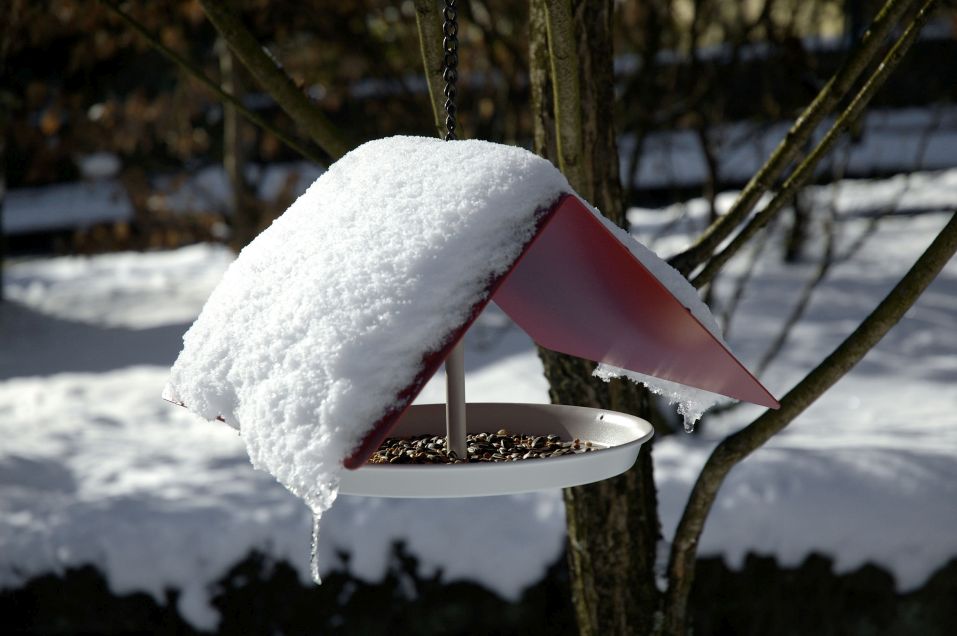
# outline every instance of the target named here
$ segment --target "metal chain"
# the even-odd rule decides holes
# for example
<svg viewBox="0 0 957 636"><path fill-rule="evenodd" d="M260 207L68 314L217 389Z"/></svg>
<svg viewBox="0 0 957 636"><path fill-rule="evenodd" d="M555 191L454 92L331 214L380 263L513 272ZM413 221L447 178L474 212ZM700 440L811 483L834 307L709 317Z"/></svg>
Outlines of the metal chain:
<svg viewBox="0 0 957 636"><path fill-rule="evenodd" d="M446 99L445 103L446 119L446 140L456 140L456 107L455 103L458 59L457 51L458 47L458 40L457 36L458 30L456 5L458 0L445 0L443 31L444 36L443 41L444 58L443 63L443 78L445 82L444 92Z"/></svg>

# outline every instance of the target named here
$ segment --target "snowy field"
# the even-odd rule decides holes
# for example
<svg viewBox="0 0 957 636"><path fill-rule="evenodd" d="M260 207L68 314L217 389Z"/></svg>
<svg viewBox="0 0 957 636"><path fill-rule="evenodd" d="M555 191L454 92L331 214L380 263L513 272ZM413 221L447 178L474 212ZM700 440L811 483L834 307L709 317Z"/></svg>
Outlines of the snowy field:
<svg viewBox="0 0 957 636"><path fill-rule="evenodd" d="M930 108L872 110L861 118L859 141L843 145L835 155L844 154L844 175L862 177L920 170L941 170L957 165L957 107L943 104ZM133 207L117 174L120 159L105 152L77 158L83 181L41 187L9 190L0 222L7 236L91 226L95 223L133 221ZM634 137L625 134L619 141L621 175L628 175L636 189L698 187L708 179L708 171L697 134L690 131L661 131L652 133L643 141L640 166L633 166ZM719 167L718 181L728 183L745 183L763 164L793 122L784 121L767 124L737 123L714 127L709 136ZM211 164L187 175L156 177L151 184L154 192L147 202L151 210L184 213L201 211L226 214L230 206L230 186L222 165ZM302 193L324 170L306 161L248 166L247 177L262 201L272 202L286 193ZM818 172L825 176L833 171L825 164Z"/></svg>
<svg viewBox="0 0 957 636"><path fill-rule="evenodd" d="M251 469L237 433L223 424L205 422L159 399L181 338L232 257L223 248L200 245L169 252L18 261L6 269L7 303L0 306L0 584L12 588L29 577L91 562L103 570L117 594L141 589L162 598L164 587L181 588L180 612L198 627L213 627L219 618L208 602L208 587L253 548L296 565L304 582L309 580L311 512L267 475ZM894 573L899 590L913 589L957 553L957 332L957 262L952 262L906 317L861 364L787 430L731 473L703 535L702 554L723 556L734 567L748 551L775 556L784 564L798 564L813 551L830 554L841 572L874 562ZM514 599L563 553L564 523L560 492L459 500L380 500L342 496L324 518L320 560L325 571L341 566L335 551L349 550L351 571L371 581L382 577L393 541L402 539L428 572L441 567L445 580L472 579ZM957 207L957 169L875 182L845 182L811 192L818 221L833 213L835 263L813 294L807 310L761 379L779 397L833 348L903 274ZM768 243L742 293L728 333L731 346L746 363L755 368L808 279L815 275L824 237L814 234L804 264L782 266L779 231ZM547 387L530 340L493 307L481 317L467 339L467 388L472 400L547 402ZM760 409L742 406L705 420L698 435L675 434L655 443L655 464L667 540L692 483L716 438L750 420ZM665 257L678 249L706 216L703 200L661 210L631 210L635 234ZM733 262L718 288L716 314L721 315L752 257L746 253ZM419 402L441 402L445 391L439 377L421 394ZM912 217L877 213L920 208L941 210ZM727 207L734 195L724 194L718 204Z"/></svg>

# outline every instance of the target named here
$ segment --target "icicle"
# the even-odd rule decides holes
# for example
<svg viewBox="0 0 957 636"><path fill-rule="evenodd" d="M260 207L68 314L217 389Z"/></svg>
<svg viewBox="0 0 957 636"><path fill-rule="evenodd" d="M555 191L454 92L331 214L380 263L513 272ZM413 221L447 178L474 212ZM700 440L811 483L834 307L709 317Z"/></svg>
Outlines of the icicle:
<svg viewBox="0 0 957 636"><path fill-rule="evenodd" d="M682 416L684 421L684 429L687 434L693 432L695 424L705 412L724 397L718 394L639 373L615 367L601 363L595 370L593 375L607 382L612 378L623 377L644 385L649 391L666 399L670 404L675 405L678 414Z"/></svg>
<svg viewBox="0 0 957 636"><path fill-rule="evenodd" d="M693 433L697 418L693 419L686 415L683 418L683 423L684 431L689 434Z"/></svg>
<svg viewBox="0 0 957 636"><path fill-rule="evenodd" d="M703 415L704 411L709 406L703 406L693 401L689 402L682 402L678 404L677 411L683 418L683 427L685 432L689 434L694 432L695 425Z"/></svg>
<svg viewBox="0 0 957 636"><path fill-rule="evenodd" d="M313 514L313 521L310 566L311 576L316 585L321 585L321 578L319 572L319 547L320 525L322 514L331 507L338 495L339 485L338 479L324 484L309 496L305 498L306 502Z"/></svg>
<svg viewBox="0 0 957 636"><path fill-rule="evenodd" d="M311 559L311 575L312 579L316 585L321 585L321 579L319 571L319 535L321 512L314 512L313 521Z"/></svg>

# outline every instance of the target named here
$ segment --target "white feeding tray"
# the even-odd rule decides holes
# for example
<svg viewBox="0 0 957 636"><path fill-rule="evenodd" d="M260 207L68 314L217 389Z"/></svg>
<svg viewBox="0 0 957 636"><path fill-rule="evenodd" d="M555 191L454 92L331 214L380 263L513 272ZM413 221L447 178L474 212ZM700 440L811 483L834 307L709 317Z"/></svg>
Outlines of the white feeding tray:
<svg viewBox="0 0 957 636"><path fill-rule="evenodd" d="M364 496L432 498L500 495L574 486L609 478L624 472L634 464L641 445L653 436L653 426L643 419L614 411L559 405L512 403L470 403L466 405L468 432L477 433L506 429L509 433L540 436L555 434L567 441L576 439L593 444L595 451L554 457L527 459L512 461L451 464L367 464L356 470L343 471L339 493ZM411 406L390 433L391 437L411 437L424 434L444 436L446 432L446 406L441 404Z"/></svg>

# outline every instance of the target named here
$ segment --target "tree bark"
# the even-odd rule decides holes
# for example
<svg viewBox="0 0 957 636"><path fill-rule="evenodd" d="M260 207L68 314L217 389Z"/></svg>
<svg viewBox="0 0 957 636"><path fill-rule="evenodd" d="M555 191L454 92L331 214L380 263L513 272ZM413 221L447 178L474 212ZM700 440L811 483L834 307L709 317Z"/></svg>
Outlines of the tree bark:
<svg viewBox="0 0 957 636"><path fill-rule="evenodd" d="M532 117L533 125L533 148L536 153L553 161L557 154L557 145L553 101L550 78L550 64L548 48L547 23L544 0L530 0L529 25L529 70Z"/></svg>
<svg viewBox="0 0 957 636"><path fill-rule="evenodd" d="M655 584L654 565L660 532L650 444L645 444L634 467L617 478L564 490L569 543L568 550L573 596L580 633L584 634L644 634L652 631L662 596ZM617 223L624 225L613 118L612 31L613 2L572 2L569 35L574 38L574 54L566 41L561 58L551 54L548 39L558 37L558 28L546 29L549 19L546 0L532 0L530 10L530 71L536 151L561 166L560 137L564 141L580 139L580 170L573 175L577 191ZM638 415L657 423L649 394L629 382L617 381L607 384L591 376L595 363L539 348L553 403L614 409ZM577 73L578 90L554 90L553 73L568 79L569 66Z"/></svg>
<svg viewBox="0 0 957 636"><path fill-rule="evenodd" d="M570 0L544 0L551 84L553 92L553 108L556 125L557 158L559 167L574 189L587 198L591 198L590 183L586 183L582 153L583 146L582 133L583 110L581 101L579 55L576 47L575 28Z"/></svg>

